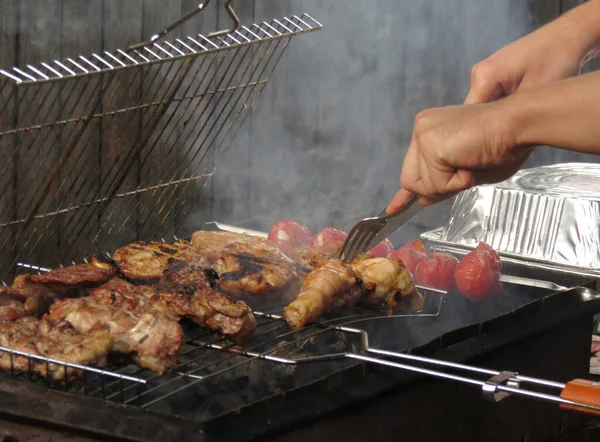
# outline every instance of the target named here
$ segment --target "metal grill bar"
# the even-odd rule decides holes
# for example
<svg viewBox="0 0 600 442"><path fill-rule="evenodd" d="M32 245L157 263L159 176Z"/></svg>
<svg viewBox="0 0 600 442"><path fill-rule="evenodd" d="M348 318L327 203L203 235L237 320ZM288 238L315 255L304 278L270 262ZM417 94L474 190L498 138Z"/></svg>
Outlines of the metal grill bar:
<svg viewBox="0 0 600 442"><path fill-rule="evenodd" d="M14 113L14 118L0 120L0 151L12 156L0 169L0 183L6 191L0 195L0 279L7 280L19 271L18 263L33 262L52 269L64 262L79 261L92 250L113 250L122 244L140 239L151 240L174 234L201 200L204 188L218 167L221 153L231 145L234 137L257 102L292 37L323 28L312 16L304 14L236 28L230 32L195 36L171 41L161 40L128 52L121 50L93 54L0 71L0 107Z"/></svg>
<svg viewBox="0 0 600 442"><path fill-rule="evenodd" d="M139 68L149 65L163 63L166 59L175 60L191 57L195 57L228 49L232 46L245 46L273 39L288 38L298 34L322 29L322 24L306 13L299 16L294 15L290 18L275 19L270 23L264 22L259 25L254 25L264 34L263 38L255 32L249 32L246 26L240 27L248 33L242 41L234 39L241 34L237 30L227 34L222 38L218 36L208 37L199 34L196 38L186 37L193 45L187 44L179 39L171 42L152 43L154 51L147 47L128 53L118 50L113 53L106 51L102 54L92 54L94 60L90 61L82 56L77 57L83 62L78 66L71 58L66 61L78 69L72 70L58 60L35 67L28 67L32 73L25 75L17 67L7 71L0 69L0 73L16 85L25 86L35 83L39 84L60 81L71 78L99 75L125 69ZM266 31L282 27L287 32L274 35ZM95 69L92 71L83 67L84 63ZM284 22L290 26L283 26Z"/></svg>

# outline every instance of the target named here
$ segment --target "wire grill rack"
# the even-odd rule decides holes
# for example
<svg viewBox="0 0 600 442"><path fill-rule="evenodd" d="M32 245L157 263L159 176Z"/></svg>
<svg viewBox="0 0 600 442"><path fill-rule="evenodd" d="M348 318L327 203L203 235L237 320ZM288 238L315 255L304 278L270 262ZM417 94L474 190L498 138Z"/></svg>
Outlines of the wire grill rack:
<svg viewBox="0 0 600 442"><path fill-rule="evenodd" d="M215 172L221 155L230 145L236 133L256 104L292 37L323 28L308 13L240 27L228 0L225 5L235 24L232 30L168 41L163 36L189 17L184 18L148 42L126 49L0 70L0 200L0 279L7 280L16 273L15 262L37 262L49 267L78 260L93 250L114 250L118 245L137 240L153 240L178 231L188 215L202 204L202 191Z"/></svg>
<svg viewBox="0 0 600 442"><path fill-rule="evenodd" d="M349 360L358 357L362 353L371 351L367 331L351 326L360 322L413 317L434 317L438 315L445 295L432 295L432 300L422 312L383 316L377 311L359 308L309 326L299 332L291 331L284 320L279 307L274 310L254 311L258 323L256 332L250 343L243 347L234 344L217 334L188 323L183 323L186 334L186 340L179 366L160 377L135 365L122 361L112 361L109 369L101 369L74 364L0 347L0 353L10 357L11 369L1 375L31 382L41 382L47 386L101 399L146 408L211 379L226 375L247 366L253 361L260 360L291 366L308 363ZM51 382L50 376L41 376L32 370L32 365L39 361L46 363L49 373L53 370L76 369L84 376L75 382L67 382L65 371L65 380ZM12 360L18 357L28 358L30 370L20 373L12 369Z"/></svg>

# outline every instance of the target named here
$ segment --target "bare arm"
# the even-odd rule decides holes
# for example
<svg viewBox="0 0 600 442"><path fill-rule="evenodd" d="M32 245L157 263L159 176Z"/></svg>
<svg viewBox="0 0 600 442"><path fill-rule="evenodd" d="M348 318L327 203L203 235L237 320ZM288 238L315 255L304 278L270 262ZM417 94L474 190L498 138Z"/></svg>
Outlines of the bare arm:
<svg viewBox="0 0 600 442"><path fill-rule="evenodd" d="M590 0L580 6L569 11L554 22L560 25L564 25L573 29L578 35L578 39L580 43L580 49L585 61L594 57L600 56L600 0Z"/></svg>
<svg viewBox="0 0 600 442"><path fill-rule="evenodd" d="M509 95L527 88L560 80L578 75L583 64L588 60L600 54L600 0L590 0L582 5L572 9L553 21L502 48L474 66L471 73L471 88L464 104L473 104L493 101L504 95Z"/></svg>
<svg viewBox="0 0 600 442"><path fill-rule="evenodd" d="M509 112L511 124L515 138L512 149L525 145L547 145L583 153L600 154L600 72L592 73L527 90L516 94L505 100L503 104Z"/></svg>

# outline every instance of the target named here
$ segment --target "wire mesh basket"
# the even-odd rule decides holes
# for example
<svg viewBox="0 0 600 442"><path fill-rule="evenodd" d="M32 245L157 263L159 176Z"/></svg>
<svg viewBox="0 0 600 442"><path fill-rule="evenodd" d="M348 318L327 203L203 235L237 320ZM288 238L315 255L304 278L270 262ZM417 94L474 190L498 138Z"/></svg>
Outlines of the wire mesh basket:
<svg viewBox="0 0 600 442"><path fill-rule="evenodd" d="M168 41L164 36L206 7L208 2L145 42L127 48L10 69L0 69L0 184L3 190L0 197L0 274L3 281L14 277L20 263L36 263L52 268L64 263L79 261L93 250L109 251L129 241L152 240L176 234L188 214L202 206L202 191L215 172L222 153L231 145L236 133L256 104L292 37L323 28L320 24L306 13L246 26L241 26L229 0L225 6L234 24L232 29Z"/></svg>

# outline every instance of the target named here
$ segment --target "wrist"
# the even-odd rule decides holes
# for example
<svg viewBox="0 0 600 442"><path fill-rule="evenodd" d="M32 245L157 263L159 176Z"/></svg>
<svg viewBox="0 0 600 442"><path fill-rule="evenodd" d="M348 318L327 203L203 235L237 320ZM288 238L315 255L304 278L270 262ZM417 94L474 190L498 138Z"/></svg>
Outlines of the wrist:
<svg viewBox="0 0 600 442"><path fill-rule="evenodd" d="M496 102L496 118L500 125L500 129L504 141L503 143L508 151L517 153L521 150L523 146L529 146L536 143L532 138L532 132L531 128L536 118L536 114L534 93L530 91L524 90Z"/></svg>

